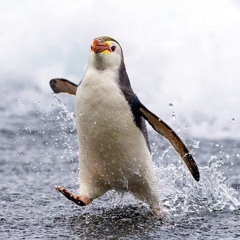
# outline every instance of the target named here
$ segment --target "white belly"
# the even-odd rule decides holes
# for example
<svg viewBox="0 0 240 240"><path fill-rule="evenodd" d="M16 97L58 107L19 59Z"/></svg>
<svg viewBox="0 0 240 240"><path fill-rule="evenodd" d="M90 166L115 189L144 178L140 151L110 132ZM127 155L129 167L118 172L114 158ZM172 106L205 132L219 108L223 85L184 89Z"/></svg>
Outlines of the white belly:
<svg viewBox="0 0 240 240"><path fill-rule="evenodd" d="M101 77L99 72L89 68L84 78L77 90L77 127L79 139L79 145L80 149L79 153L80 163L80 184L93 185L106 186L106 189L126 190L131 185L138 184L135 178L142 178L148 181L152 174L152 168L151 155L149 151L143 135L139 128L135 125L130 107L124 97L115 81L115 77L113 72L101 72Z"/></svg>

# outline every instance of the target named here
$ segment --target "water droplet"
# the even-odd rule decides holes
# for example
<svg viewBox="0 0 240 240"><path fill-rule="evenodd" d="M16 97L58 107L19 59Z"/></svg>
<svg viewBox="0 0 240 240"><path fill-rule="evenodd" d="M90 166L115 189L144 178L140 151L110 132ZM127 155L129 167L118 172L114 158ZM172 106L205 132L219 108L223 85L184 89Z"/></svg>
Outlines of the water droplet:
<svg viewBox="0 0 240 240"><path fill-rule="evenodd" d="M199 148L200 141L194 141L194 142L193 146L192 144L193 148Z"/></svg>
<svg viewBox="0 0 240 240"><path fill-rule="evenodd" d="M176 118L176 116L173 112L172 117L172 119L175 120Z"/></svg>
<svg viewBox="0 0 240 240"><path fill-rule="evenodd" d="M171 103L169 103L169 107L173 107L173 104Z"/></svg>

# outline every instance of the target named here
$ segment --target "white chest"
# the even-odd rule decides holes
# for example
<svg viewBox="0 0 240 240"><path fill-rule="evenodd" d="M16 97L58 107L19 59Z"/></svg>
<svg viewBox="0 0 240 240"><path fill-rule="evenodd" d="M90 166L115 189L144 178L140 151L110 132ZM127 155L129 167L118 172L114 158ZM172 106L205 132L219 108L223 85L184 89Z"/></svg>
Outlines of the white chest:
<svg viewBox="0 0 240 240"><path fill-rule="evenodd" d="M84 78L77 91L77 124L80 146L80 151L84 152L85 155L96 155L95 158L106 158L112 154L117 155L122 155L124 151L129 151L132 146L136 151L136 147L147 148L145 140L142 133L139 128L135 125L130 107L116 82L117 74L116 72L110 70L101 72L94 69L88 69Z"/></svg>
<svg viewBox="0 0 240 240"><path fill-rule="evenodd" d="M93 69L89 69L86 74L82 82L78 88L77 93L77 117L78 127L79 133L81 138L97 138L98 133L103 135L102 137L107 135L112 131L116 133L121 130L125 127L135 127L133 120L133 116L129 106L124 96L118 86L116 82L116 73L113 71L98 71Z"/></svg>
<svg viewBox="0 0 240 240"><path fill-rule="evenodd" d="M91 174L104 176L104 179L113 186L121 186L123 179L130 179L137 173L143 176L151 159L150 153L143 135L139 128L135 125L130 107L118 86L115 80L117 76L114 72L102 72L100 73L90 69L87 72L77 91L77 125L79 140L79 144L80 170L83 175ZM113 174L110 177L109 173Z"/></svg>

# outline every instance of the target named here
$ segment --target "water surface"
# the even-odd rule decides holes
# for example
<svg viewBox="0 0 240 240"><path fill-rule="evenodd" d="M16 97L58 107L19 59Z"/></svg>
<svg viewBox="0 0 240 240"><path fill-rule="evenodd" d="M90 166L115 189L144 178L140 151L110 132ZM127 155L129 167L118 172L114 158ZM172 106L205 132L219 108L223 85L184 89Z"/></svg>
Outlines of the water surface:
<svg viewBox="0 0 240 240"><path fill-rule="evenodd" d="M78 186L78 143L72 113L60 108L55 108L51 113L41 112L36 112L20 115L3 115L0 131L0 174L1 178L0 185L0 219L1 239L104 239L229 239L240 238L240 222L239 218L240 194L239 188L240 184L239 170L240 166L240 141L226 139L216 140L186 138L185 141L193 153L200 168L201 178L199 183L195 182L180 158L176 154L164 139L151 132L150 136L154 160L159 169L159 181L161 185L161 199L167 216L162 220L156 219L146 205L137 201L129 194L121 196L111 191L86 207L80 207L71 202L55 191L55 185L60 185L77 192Z"/></svg>

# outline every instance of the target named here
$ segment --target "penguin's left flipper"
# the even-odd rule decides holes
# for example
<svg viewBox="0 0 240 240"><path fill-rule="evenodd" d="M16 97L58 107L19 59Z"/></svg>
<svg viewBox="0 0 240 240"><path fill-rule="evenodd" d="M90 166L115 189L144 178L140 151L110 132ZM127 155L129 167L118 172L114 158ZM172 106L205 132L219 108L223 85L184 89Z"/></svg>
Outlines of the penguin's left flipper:
<svg viewBox="0 0 240 240"><path fill-rule="evenodd" d="M61 78L57 78L50 80L50 82L49 83L54 93L67 93L72 95L76 95L76 93L78 85L69 81L69 80Z"/></svg>
<svg viewBox="0 0 240 240"><path fill-rule="evenodd" d="M200 178L200 174L196 163L189 151L185 145L179 137L167 124L154 114L148 110L145 106L141 105L139 109L142 115L148 122L153 128L155 131L159 133L168 140L179 154L187 166L192 175L197 182Z"/></svg>

